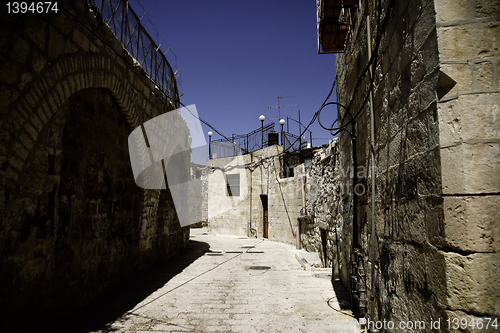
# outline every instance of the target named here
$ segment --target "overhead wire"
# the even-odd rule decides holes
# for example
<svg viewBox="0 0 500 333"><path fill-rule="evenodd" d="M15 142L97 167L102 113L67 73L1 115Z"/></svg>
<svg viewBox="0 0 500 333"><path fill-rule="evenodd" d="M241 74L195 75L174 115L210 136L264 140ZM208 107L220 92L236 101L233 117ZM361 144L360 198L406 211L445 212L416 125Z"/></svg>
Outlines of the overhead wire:
<svg viewBox="0 0 500 333"><path fill-rule="evenodd" d="M226 136L207 121L191 110L183 103L179 99L175 99L170 96L162 91L163 94L166 98L174 103L174 106L177 103L185 108L191 115L197 119L220 136L225 140L232 143L232 140ZM297 142L305 133L318 117L320 112L324 109L325 106L330 105L335 102L326 103L332 94L335 87L336 81L335 80L329 93L325 99L321 107L314 115L310 122L300 134L298 138L290 145L289 149L294 146ZM126 60L124 56L115 51L113 47L110 45L87 26L72 13L68 9L64 8L68 14L69 14L91 33L102 42L112 50L117 55ZM152 25L155 32L156 37L161 38L156 25L151 21L147 12L144 7L139 0L136 0L137 4L142 8L144 12L143 16L146 15L148 19L148 22ZM134 67L140 74L144 76L153 83L156 83L147 74L134 66ZM320 126L325 128L321 123Z"/></svg>
<svg viewBox="0 0 500 333"><path fill-rule="evenodd" d="M301 133L300 133L298 138L290 145L288 149L289 149L295 145L299 140L305 133L308 129L315 121L318 116L319 112L319 111L317 111L309 123ZM335 78L330 91L326 98L322 104L320 110L323 108L333 92L334 89L336 84L336 78Z"/></svg>
<svg viewBox="0 0 500 333"><path fill-rule="evenodd" d="M372 55L358 79L351 98L347 107L339 103L335 102L326 103L329 105L336 104L346 108L346 115L349 114L351 119L348 122L337 127L332 127L338 120L338 113L337 118L332 124L331 127L326 127L321 123L319 114L324 110L325 104L318 110L318 115L313 116L313 119L317 117L322 128L329 130L333 137L342 131L346 131L352 135L347 128L359 115L363 110L369 98L369 94L373 89L375 76L370 74L370 80L368 89L362 103L353 117L351 110L355 101L356 94L360 86L373 63L377 63L378 51L380 45L382 36L382 32L385 28L388 22L390 16L389 11L394 0L389 1L383 23L381 25L380 23L382 15L382 10L381 1L379 0L378 4L377 27L376 40L374 49Z"/></svg>

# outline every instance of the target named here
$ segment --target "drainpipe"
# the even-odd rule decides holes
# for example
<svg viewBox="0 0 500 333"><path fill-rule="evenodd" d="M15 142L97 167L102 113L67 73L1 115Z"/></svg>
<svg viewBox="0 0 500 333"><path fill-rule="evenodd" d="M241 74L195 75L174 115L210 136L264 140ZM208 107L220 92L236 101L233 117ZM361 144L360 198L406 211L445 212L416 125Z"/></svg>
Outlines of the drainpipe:
<svg viewBox="0 0 500 333"><path fill-rule="evenodd" d="M357 159L356 129L355 122L353 119L352 123L352 149L353 171L352 179L353 215L352 235L351 260L351 280L350 287L351 302L355 316L359 317L359 306L357 296L357 289L358 291L357 280L358 261L357 254L359 253L358 230L359 230L357 217L358 217L357 211L358 203L358 196L356 193L356 185L358 184L357 171L358 164Z"/></svg>
<svg viewBox="0 0 500 333"><path fill-rule="evenodd" d="M303 215L306 215L305 193L305 191L304 176L302 176L300 177L301 183L302 205L302 209ZM296 249L300 249L301 248L300 233L300 221L301 220L297 219L296 242Z"/></svg>
<svg viewBox="0 0 500 333"><path fill-rule="evenodd" d="M352 239L353 237L352 246L352 253L354 253L355 249L359 248L358 237L357 212L358 200L355 190L358 183L357 174L357 169L358 165L357 160L357 156L356 151L357 153L356 136L356 128L354 120L352 123L352 148L353 170L352 180L353 186L352 192L353 200L353 222Z"/></svg>
<svg viewBox="0 0 500 333"><path fill-rule="evenodd" d="M376 229L375 224L375 162L374 149L375 145L374 122L373 99L373 93L371 89L369 96L370 102L370 107L371 149L370 148L371 156L371 202L372 210L371 208L372 218L371 216L372 222L372 236L371 259L371 287L370 296L373 301L374 297L375 265L375 239L376 241L375 232ZM372 54L371 51L370 23L369 15L367 16L367 37L368 59L371 59ZM370 67L370 81L373 77L373 63Z"/></svg>

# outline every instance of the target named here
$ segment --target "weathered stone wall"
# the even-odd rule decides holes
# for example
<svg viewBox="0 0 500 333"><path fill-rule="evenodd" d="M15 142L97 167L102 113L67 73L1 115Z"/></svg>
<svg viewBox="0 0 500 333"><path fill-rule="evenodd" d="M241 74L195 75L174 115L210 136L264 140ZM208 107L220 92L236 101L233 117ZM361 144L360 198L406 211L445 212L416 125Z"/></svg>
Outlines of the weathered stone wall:
<svg viewBox="0 0 500 333"><path fill-rule="evenodd" d="M295 244L296 240L297 218L301 215L302 201L301 178L304 174L303 165L294 167L294 177L279 178L279 174L280 168L279 159L275 159L270 167L268 195L269 201L269 239L285 243Z"/></svg>
<svg viewBox="0 0 500 333"><path fill-rule="evenodd" d="M339 277L339 267L340 249L339 244L343 243L342 220L342 207L340 198L345 189L344 188L345 184L340 184L340 178L341 174L338 163L338 143L337 139L332 139L327 146L315 153L311 161L311 165L306 172L307 176L306 195L306 210L308 214L314 214L312 224L301 226L301 241L302 245L306 250L319 252L323 267L333 267L334 279Z"/></svg>
<svg viewBox="0 0 500 333"><path fill-rule="evenodd" d="M340 103L348 107L349 113L340 108L340 121L354 136L344 131L339 134L339 167L343 170L353 169L355 173L341 173L341 184L353 183L360 190L357 196L350 186L343 196L341 259L341 278L350 291L358 288L351 277L360 275L351 255L354 251L366 270L366 276L355 278L367 286L367 298L374 297L367 305L367 316L372 320L391 320L397 323L409 320L425 321L428 329L431 320L453 318L490 317L499 315L498 242L495 238L494 219L498 212L498 146L498 40L498 5L492 1L387 1L375 1L361 2L343 53L336 58ZM376 174L375 204L376 242L372 244L370 130L369 99L370 78L367 72L357 83L368 63L367 38L367 16L370 20L372 50L376 57L373 64L374 145ZM371 260L372 245L375 251L375 262ZM447 76L458 82L452 86ZM374 272L373 289L371 276L372 268Z"/></svg>
<svg viewBox="0 0 500 333"><path fill-rule="evenodd" d="M107 26L99 23L83 1L58 1L59 12L46 14L7 14L3 5L0 16L0 201L0 309L0 330L4 332L29 330L65 316L86 304L121 279L134 274L155 262L169 257L184 247L188 240L188 228L180 228L169 191L141 190L134 182L128 151L127 137L131 131L145 121L176 107L155 86L122 46ZM174 144L188 149L187 128L183 139Z"/></svg>
<svg viewBox="0 0 500 333"><path fill-rule="evenodd" d="M196 227L208 226L208 177L209 169L207 165L200 165L191 162L191 180L189 184L189 207L193 208L192 215L193 221L199 221L191 225L191 228Z"/></svg>

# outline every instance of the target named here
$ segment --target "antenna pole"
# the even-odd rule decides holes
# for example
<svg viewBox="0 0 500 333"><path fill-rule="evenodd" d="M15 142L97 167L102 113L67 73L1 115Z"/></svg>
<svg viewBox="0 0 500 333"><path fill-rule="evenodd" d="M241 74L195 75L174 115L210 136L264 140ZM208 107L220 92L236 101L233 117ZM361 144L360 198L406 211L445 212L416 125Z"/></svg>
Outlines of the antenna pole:
<svg viewBox="0 0 500 333"><path fill-rule="evenodd" d="M281 118L280 107L281 109L280 100L280 99L285 98L293 98L293 96L280 96L276 97L278 98L278 105L276 106L269 106L266 108L273 108L277 107L279 112L279 115L278 120L282 119ZM282 105L285 106L295 106L299 104L294 104L292 105Z"/></svg>
<svg viewBox="0 0 500 333"><path fill-rule="evenodd" d="M279 115L278 120L282 119L281 118L280 113L280 97L282 96L278 96L278 105Z"/></svg>

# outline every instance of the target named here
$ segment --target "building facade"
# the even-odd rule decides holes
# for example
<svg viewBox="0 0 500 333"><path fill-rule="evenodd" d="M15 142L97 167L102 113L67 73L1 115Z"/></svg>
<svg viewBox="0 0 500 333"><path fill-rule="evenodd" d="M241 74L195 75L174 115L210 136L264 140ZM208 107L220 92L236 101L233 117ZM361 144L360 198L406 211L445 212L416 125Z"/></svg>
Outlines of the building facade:
<svg viewBox="0 0 500 333"><path fill-rule="evenodd" d="M281 163L280 159L284 149L278 145L273 145L266 148L244 155L209 160L208 191L208 200L209 230L216 234L223 234L267 238L271 240L294 244L296 243L297 222L302 206L300 187L300 177L304 177L303 165L295 168L294 177L280 178Z"/></svg>
<svg viewBox="0 0 500 333"><path fill-rule="evenodd" d="M428 332L432 321L440 320L443 331L456 331L447 323L463 319L476 322L500 316L500 238L498 221L500 184L500 124L498 114L500 100L499 67L500 6L497 1L478 0L358 1L333 1L318 1L318 30L320 51L327 52L340 33L345 33L342 47L335 56L337 70L339 129L339 175L341 184L351 184L340 198L343 210L339 218L340 222L340 277L351 293L356 314L374 321L423 321L427 326L417 331ZM342 8L348 20L340 25L338 18ZM481 331L496 331L491 326ZM357 194L355 188L364 190Z"/></svg>

